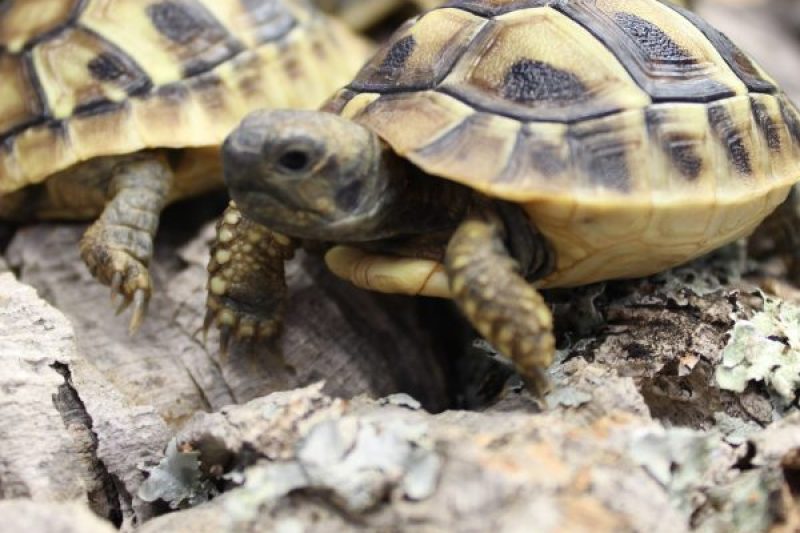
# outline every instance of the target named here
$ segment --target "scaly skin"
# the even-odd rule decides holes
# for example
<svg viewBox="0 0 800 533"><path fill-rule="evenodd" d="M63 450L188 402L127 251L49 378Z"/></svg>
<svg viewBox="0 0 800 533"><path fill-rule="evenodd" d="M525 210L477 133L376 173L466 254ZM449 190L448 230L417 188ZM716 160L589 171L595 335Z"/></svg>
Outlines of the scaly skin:
<svg viewBox="0 0 800 533"><path fill-rule="evenodd" d="M553 361L555 350L552 315L543 298L521 275L518 263L508 254L497 222L471 217L464 221L454 233L447 248L445 264L453 297L464 314L480 334L504 355L510 358L531 390L541 396L549 390L549 383L544 372Z"/></svg>
<svg viewBox="0 0 800 533"><path fill-rule="evenodd" d="M217 225L216 238L211 250L211 257L208 267L209 274L206 318L204 322L204 331L216 323L220 329L220 342L223 353L226 353L231 337L244 341L273 338L279 334L285 312L287 287L285 281L284 262L292 258L297 245L293 240L243 217L235 203L231 202Z"/></svg>
<svg viewBox="0 0 800 533"><path fill-rule="evenodd" d="M123 300L119 308L118 313L133 304L130 328L132 333L138 330L143 320L152 291L152 282L148 269L153 253L153 242L158 226L160 213L165 204L173 179L172 172L166 163L155 155L120 161L113 169L108 192L110 199L101 215L84 234L80 244L81 255L93 276L103 283L111 287L112 302L120 295Z"/></svg>

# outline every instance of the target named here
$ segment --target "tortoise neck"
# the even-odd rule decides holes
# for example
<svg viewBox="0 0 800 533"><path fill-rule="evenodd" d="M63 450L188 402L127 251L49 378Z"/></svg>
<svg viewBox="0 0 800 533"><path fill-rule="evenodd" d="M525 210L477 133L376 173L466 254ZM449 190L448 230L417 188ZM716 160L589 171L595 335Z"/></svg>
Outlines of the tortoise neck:
<svg viewBox="0 0 800 533"><path fill-rule="evenodd" d="M454 229L467 213L475 201L475 193L471 189L446 179L428 174L396 154L389 148L384 146L381 155L380 171L384 173L388 183L382 208L375 218L372 230L361 233L358 240L376 240L395 237L420 235L438 231Z"/></svg>

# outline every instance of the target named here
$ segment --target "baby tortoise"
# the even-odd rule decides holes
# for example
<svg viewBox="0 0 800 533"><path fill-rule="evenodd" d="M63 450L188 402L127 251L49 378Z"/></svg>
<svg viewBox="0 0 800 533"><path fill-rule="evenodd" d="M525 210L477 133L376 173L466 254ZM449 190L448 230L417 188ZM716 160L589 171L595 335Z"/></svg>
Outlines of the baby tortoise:
<svg viewBox="0 0 800 533"><path fill-rule="evenodd" d="M81 255L95 277L124 299L123 308L133 302L132 330L139 326L152 290L148 269L161 209L169 202L222 185L218 146L247 112L263 107L316 108L331 92L349 80L369 54L363 42L339 24L313 10L305 0L7 0L0 8L0 218L17 221L39 219L98 219L82 237Z"/></svg>
<svg viewBox="0 0 800 533"><path fill-rule="evenodd" d="M689 11L657 0L454 0L402 26L347 87L339 91L321 111L263 111L250 114L226 140L223 151L225 179L234 201L221 223L210 266L209 321L217 320L225 333L242 338L275 334L286 298L282 264L303 240L339 244L325 255L329 269L358 286L383 292L452 297L480 334L514 362L520 373L538 393L547 389L544 372L555 355L551 313L536 288L571 287L604 280L645 276L667 269L751 233L784 200L800 174L800 119L796 108L765 73L721 33Z"/></svg>

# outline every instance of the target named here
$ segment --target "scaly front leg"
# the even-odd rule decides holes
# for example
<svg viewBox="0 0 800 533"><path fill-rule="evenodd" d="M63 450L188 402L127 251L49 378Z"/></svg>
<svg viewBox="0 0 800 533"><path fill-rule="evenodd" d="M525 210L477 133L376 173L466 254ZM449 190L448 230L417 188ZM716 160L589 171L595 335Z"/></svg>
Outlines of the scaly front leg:
<svg viewBox="0 0 800 533"><path fill-rule="evenodd" d="M220 342L224 353L232 336L241 340L253 340L274 337L280 332L285 310L287 290L285 279L284 263L293 256L297 244L289 238L273 231L244 217L232 201L217 226L216 239L212 246L208 270L209 274L206 318L204 324L205 332L214 323L218 324L221 332Z"/></svg>
<svg viewBox="0 0 800 533"><path fill-rule="evenodd" d="M122 161L113 168L113 174L109 183L109 201L100 217L85 233L80 244L81 256L91 272L100 282L111 286L112 300L120 294L124 299L120 311L133 303L133 312L130 324L130 332L135 332L141 324L151 295L152 285L148 267L153 254L153 240L157 230L160 215L173 181L172 171L165 162L156 156L145 157Z"/></svg>
<svg viewBox="0 0 800 533"><path fill-rule="evenodd" d="M549 382L544 372L554 359L555 343L552 331L553 323L551 313L538 291L521 276L517 262L510 256L502 239L499 222L473 217L463 222L451 238L445 257L445 265L453 298L479 333L505 356L511 359L532 392L541 396L549 390Z"/></svg>

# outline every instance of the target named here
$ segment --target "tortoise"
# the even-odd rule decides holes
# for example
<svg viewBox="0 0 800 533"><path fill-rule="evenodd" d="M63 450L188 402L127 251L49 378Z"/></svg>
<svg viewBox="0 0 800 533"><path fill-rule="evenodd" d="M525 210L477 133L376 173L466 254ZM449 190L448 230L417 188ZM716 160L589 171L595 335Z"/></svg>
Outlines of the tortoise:
<svg viewBox="0 0 800 533"><path fill-rule="evenodd" d="M367 57L370 48L342 25L319 13L305 0L9 0L0 4L0 179L0 218L22 222L34 219L89 219L100 216L81 239L81 255L95 277L123 297L123 307L133 302L132 330L140 325L152 290L148 267L161 208L169 202L223 185L218 150L227 133L251 110L265 107L316 108L336 89L348 81Z"/></svg>
<svg viewBox="0 0 800 533"><path fill-rule="evenodd" d="M315 242L330 246L325 257L329 269L360 287L383 292L452 298L477 331L512 361L529 386L540 393L547 389L546 372L554 356L553 318L538 289L580 286L606 280L646 276L675 266L749 234L787 198L800 173L800 116L773 79L720 32L688 10L656 0L452 0L401 27L347 86L336 93L320 111L273 110L252 112L226 140L223 149L224 177L233 201L221 221L210 264L207 326L215 321L227 340L276 335L285 301L284 264L297 246Z"/></svg>

